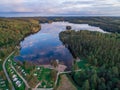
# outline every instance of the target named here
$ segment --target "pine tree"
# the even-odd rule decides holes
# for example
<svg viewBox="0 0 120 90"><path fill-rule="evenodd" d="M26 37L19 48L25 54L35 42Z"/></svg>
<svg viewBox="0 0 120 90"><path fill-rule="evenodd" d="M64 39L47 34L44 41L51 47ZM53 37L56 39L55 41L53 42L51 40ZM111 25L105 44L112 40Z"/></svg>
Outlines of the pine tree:
<svg viewBox="0 0 120 90"><path fill-rule="evenodd" d="M90 90L90 87L89 82L90 81L86 80L83 85L82 90Z"/></svg>

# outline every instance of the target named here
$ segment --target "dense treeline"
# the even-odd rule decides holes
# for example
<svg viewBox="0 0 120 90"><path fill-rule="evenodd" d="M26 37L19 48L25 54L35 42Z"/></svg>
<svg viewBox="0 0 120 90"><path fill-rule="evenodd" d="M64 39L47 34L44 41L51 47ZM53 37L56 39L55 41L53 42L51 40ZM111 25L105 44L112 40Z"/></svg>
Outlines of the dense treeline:
<svg viewBox="0 0 120 90"><path fill-rule="evenodd" d="M5 80L6 84L7 85L11 85L9 84L8 84L7 80L2 69L2 64L5 58L6 57L13 51L16 45L19 45L20 40L22 40L25 36L36 32L40 30L40 26L38 21L37 20L29 19L23 20L25 19L17 19L13 18L15 19L10 18L12 19L4 18L0 18L0 74L1 78Z"/></svg>
<svg viewBox="0 0 120 90"><path fill-rule="evenodd" d="M99 27L106 31L116 33L114 32L120 33L120 17L40 17L42 18L38 17L37 17L40 21L42 23L50 22L57 21L67 21L73 23L83 24L87 24Z"/></svg>
<svg viewBox="0 0 120 90"><path fill-rule="evenodd" d="M76 57L84 57L87 61L88 63L85 69L84 68L81 72L77 72L72 75L72 76L75 81L82 89L83 90L120 90L120 34L106 34L97 32L83 31L65 31L60 33L60 38L63 43L67 46L74 55Z"/></svg>
<svg viewBox="0 0 120 90"><path fill-rule="evenodd" d="M73 23L83 24L87 24L99 27L104 30L110 32L117 33L115 32L120 33L120 17L26 17L22 18L24 17L20 18L21 17L17 18L13 18L15 19L30 20L30 19L39 20L40 23L50 23L56 21L67 21Z"/></svg>
<svg viewBox="0 0 120 90"><path fill-rule="evenodd" d="M85 17L81 18L76 19L78 18L75 19L70 20L72 19L69 20L67 20L73 23L85 24L83 23L87 24L86 23L90 25L99 27L103 29L104 31L116 33L116 32L119 33L120 33L120 18L118 17Z"/></svg>
<svg viewBox="0 0 120 90"><path fill-rule="evenodd" d="M37 32L37 30L38 32L40 28L39 23L38 21L31 19L24 20L22 19L12 19L0 18L0 58L3 58L6 54L6 53L11 51L15 46L15 45L20 43L18 42L26 36L26 35Z"/></svg>

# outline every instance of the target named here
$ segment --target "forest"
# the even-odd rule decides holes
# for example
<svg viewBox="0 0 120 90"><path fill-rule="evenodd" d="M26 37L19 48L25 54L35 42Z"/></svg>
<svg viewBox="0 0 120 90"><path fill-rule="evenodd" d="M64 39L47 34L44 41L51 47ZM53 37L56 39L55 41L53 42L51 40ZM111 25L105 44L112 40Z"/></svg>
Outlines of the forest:
<svg viewBox="0 0 120 90"><path fill-rule="evenodd" d="M40 23L50 22L48 23L52 22L57 21L67 21L71 23L84 24L89 24L90 25L99 27L104 30L108 32L116 33L120 33L120 17L36 17L38 18L34 18L40 20Z"/></svg>
<svg viewBox="0 0 120 90"><path fill-rule="evenodd" d="M24 37L28 35L39 31L40 30L40 26L38 21L33 19L20 19L16 18L18 19L14 18L0 18L0 77L7 81L3 71L2 69L2 65L5 58L6 57L14 50L16 45L20 46L19 45L19 43L23 38L24 40Z"/></svg>
<svg viewBox="0 0 120 90"><path fill-rule="evenodd" d="M55 21L67 21L73 23L83 24L87 24L100 27L102 29L108 32L113 32L111 33L105 33L85 31L78 31L70 30L64 31L59 34L60 39L66 47L67 48L68 48L75 58L79 57L79 58L83 57L87 63L87 64L84 69L83 68L81 72L74 72L70 75L78 87L79 87L83 90L120 90L120 33L120 18L118 17L27 17L23 18L0 18L0 75L3 79L7 81L3 71L2 68L2 64L5 58L6 57L13 51L16 45L20 46L19 45L20 41L22 40L28 35L35 33L39 31L41 27L39 23L51 23Z"/></svg>
<svg viewBox="0 0 120 90"><path fill-rule="evenodd" d="M21 40L26 36L28 35L36 32L39 31L40 27L39 22L35 20L31 19L26 20L20 19L12 19L4 18L0 18L0 56L2 59L5 55L6 57L6 53L12 51L15 46L16 45L18 44L19 45L20 40Z"/></svg>
<svg viewBox="0 0 120 90"><path fill-rule="evenodd" d="M59 34L60 39L66 47L67 48L71 51L75 58L80 57L78 58L84 57L87 62L86 68L82 69L82 71L80 72L74 72L71 76L77 85L83 90L120 90L120 34L114 33L116 34L110 33L91 32L86 30L82 31L66 30L68 31L64 31Z"/></svg>
<svg viewBox="0 0 120 90"><path fill-rule="evenodd" d="M107 17L103 16L99 17L81 17L83 16L79 17L74 17L76 16L72 17L63 17L65 16L60 17L56 16L57 17L21 17L23 18L19 17L15 18L14 16L14 19L31 20L29 19L39 20L39 23L50 23L60 21L66 21L71 23L84 24L89 24L90 25L99 27L105 31L115 33L120 33L120 17Z"/></svg>

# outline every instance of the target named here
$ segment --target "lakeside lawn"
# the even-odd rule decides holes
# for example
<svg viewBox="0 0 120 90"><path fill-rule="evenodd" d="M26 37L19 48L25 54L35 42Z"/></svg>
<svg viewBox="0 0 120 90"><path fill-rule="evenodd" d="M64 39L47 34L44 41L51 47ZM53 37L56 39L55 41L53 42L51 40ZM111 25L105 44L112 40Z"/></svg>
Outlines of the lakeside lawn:
<svg viewBox="0 0 120 90"><path fill-rule="evenodd" d="M12 64L15 68L22 76L28 83L29 84L31 88L35 88L38 83L39 83L38 88L53 88L55 80L56 80L57 71L47 68L43 67L45 66L40 66L34 65L28 62L22 62L16 61L14 60L14 56L13 54L10 58Z"/></svg>
<svg viewBox="0 0 120 90"><path fill-rule="evenodd" d="M79 69L83 70L89 67L88 61L84 58L80 58L82 59L78 58L74 60L74 62L73 66L72 66L74 70L79 70Z"/></svg>
<svg viewBox="0 0 120 90"><path fill-rule="evenodd" d="M37 87L40 88L53 88L54 84L54 80L52 78L51 74L52 70L47 68L42 67L38 67L37 70L39 68L41 69L36 71L37 73L38 80L42 83Z"/></svg>

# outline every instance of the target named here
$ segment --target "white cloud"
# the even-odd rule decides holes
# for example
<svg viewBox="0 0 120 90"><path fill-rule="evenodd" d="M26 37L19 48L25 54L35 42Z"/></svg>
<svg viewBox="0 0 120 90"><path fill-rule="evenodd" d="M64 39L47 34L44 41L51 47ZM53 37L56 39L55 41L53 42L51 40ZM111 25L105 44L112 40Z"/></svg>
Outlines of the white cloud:
<svg viewBox="0 0 120 90"><path fill-rule="evenodd" d="M58 1L54 0L3 0L5 1L1 0L0 0L1 4L0 2L0 11L3 12L34 12L42 14L42 15L47 14L47 15L50 14L56 15L57 14L75 14L79 15L84 14L90 14L94 15L93 14L97 15L98 14L103 15L101 14L106 15L120 15L120 0L56 0Z"/></svg>

